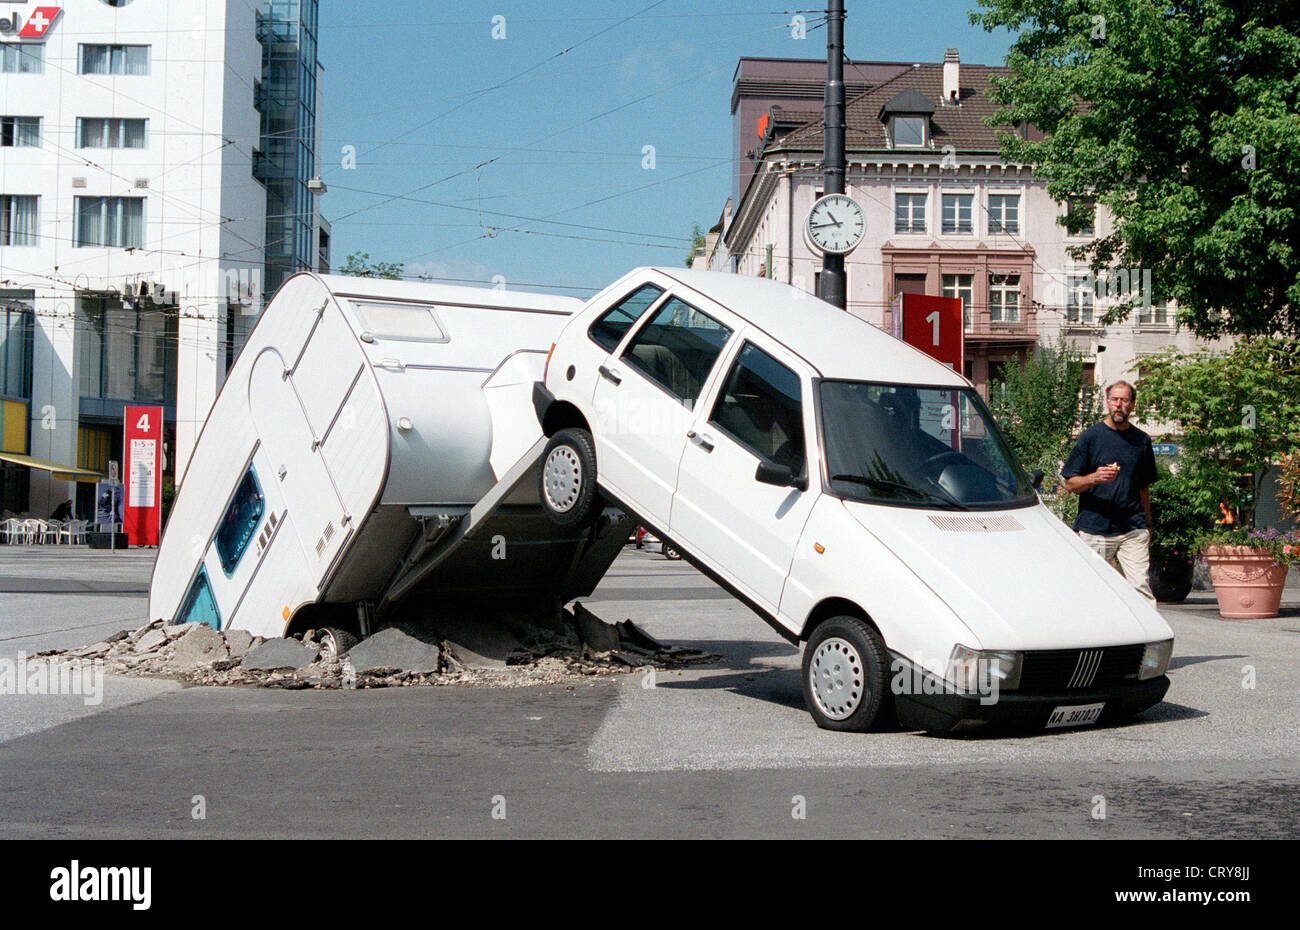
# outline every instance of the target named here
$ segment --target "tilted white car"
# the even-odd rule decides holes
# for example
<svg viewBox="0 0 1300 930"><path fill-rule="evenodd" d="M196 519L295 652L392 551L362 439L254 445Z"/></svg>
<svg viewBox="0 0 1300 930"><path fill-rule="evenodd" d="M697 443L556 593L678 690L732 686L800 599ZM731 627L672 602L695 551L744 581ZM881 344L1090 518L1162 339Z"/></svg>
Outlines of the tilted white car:
<svg viewBox="0 0 1300 930"><path fill-rule="evenodd" d="M786 285L737 275L654 268L635 270L591 300L561 331L532 397L548 443L540 481L543 505L553 522L569 527L591 519L600 497L626 510L795 643L802 642L804 699L817 724L834 730L864 730L888 719L891 703L902 726L942 733L995 721L1028 728L1079 725L1127 718L1162 700L1173 633L1157 611L1043 505L970 382L924 354L849 314Z"/></svg>

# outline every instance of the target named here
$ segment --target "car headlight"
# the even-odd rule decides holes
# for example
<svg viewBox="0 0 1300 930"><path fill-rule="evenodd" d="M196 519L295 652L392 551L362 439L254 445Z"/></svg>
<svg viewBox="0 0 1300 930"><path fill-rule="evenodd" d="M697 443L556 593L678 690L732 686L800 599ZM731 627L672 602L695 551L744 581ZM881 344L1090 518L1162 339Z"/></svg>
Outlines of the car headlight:
<svg viewBox="0 0 1300 930"><path fill-rule="evenodd" d="M1146 644L1139 673L1139 679L1144 680L1154 678L1165 674L1172 654L1173 639Z"/></svg>
<svg viewBox="0 0 1300 930"><path fill-rule="evenodd" d="M954 648L950 657L947 678L965 692L983 693L994 687L1000 690L1011 690L1018 687L1023 665L1023 653L1018 651L977 650L958 644Z"/></svg>

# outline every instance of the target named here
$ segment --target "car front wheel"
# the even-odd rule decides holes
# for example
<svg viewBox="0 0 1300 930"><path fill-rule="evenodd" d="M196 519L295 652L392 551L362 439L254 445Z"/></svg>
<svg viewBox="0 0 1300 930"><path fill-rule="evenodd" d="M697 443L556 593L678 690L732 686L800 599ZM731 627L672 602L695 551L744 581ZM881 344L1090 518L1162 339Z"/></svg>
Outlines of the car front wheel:
<svg viewBox="0 0 1300 930"><path fill-rule="evenodd" d="M542 505L549 519L558 526L567 527L578 525L591 516L595 501L596 458L592 436L587 430L579 428L566 428L556 433L547 444L543 456L539 490Z"/></svg>
<svg viewBox="0 0 1300 930"><path fill-rule="evenodd" d="M854 616L836 616L817 626L805 646L802 662L802 679L806 706L819 727L839 731L867 731L883 723L889 695L888 653L880 636L871 626Z"/></svg>

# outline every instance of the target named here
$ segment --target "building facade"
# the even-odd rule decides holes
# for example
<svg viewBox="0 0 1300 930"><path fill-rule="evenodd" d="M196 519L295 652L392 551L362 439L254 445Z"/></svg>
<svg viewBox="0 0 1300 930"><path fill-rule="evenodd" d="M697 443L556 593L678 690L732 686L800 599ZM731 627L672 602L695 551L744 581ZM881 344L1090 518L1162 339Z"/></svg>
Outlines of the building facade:
<svg viewBox="0 0 1300 930"><path fill-rule="evenodd" d="M961 64L957 50L949 50L944 62L911 64L850 100L846 108L847 190L866 210L867 237L847 259L848 311L890 331L896 297L909 292L956 297L964 302L965 373L983 393L1005 365L1063 336L1083 351L1087 378L1103 384L1133 377L1135 356L1173 344L1187 350L1206 345L1175 325L1175 307L1150 299L1123 324L1100 327L1104 310L1135 293L1153 295L1150 271L1119 269L1099 280L1070 251L1112 231L1107 216L1087 203L1057 204L1030 166L1004 163L998 154L997 132L1034 130L987 127L983 121L997 109L989 96L990 78L1006 69ZM749 179L717 244L697 261L717 268L724 256L735 273L770 276L816 294L822 258L804 241L804 219L822 191L822 113L784 108L763 114L751 129L755 152ZM1080 235L1071 235L1058 219L1073 208L1095 217Z"/></svg>
<svg viewBox="0 0 1300 930"><path fill-rule="evenodd" d="M76 499L78 515L89 516L90 487L75 488L59 467L77 466L102 475L122 453L123 408L129 404L161 405L165 412L165 473L179 480L202 423L263 301L289 273L317 267L322 243L316 192L319 89L315 0L69 0L59 7L0 0L0 127L0 308L4 453L36 460L37 465L3 463L3 509L45 515L68 497Z"/></svg>

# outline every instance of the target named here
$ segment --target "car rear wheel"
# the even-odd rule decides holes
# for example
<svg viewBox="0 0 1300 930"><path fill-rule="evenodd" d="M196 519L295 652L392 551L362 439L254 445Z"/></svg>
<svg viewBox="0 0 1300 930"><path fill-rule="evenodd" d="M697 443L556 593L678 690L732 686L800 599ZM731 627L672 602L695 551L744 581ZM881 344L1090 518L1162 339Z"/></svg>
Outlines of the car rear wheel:
<svg viewBox="0 0 1300 930"><path fill-rule="evenodd" d="M839 731L867 731L885 722L889 694L888 654L881 636L861 619L851 616L836 616L817 626L805 646L802 662L802 679L806 706L819 727Z"/></svg>
<svg viewBox="0 0 1300 930"><path fill-rule="evenodd" d="M546 445L543 457L539 491L542 505L549 519L558 526L569 527L580 524L591 516L595 501L596 458L592 436L587 430L579 428L566 428L556 433Z"/></svg>

